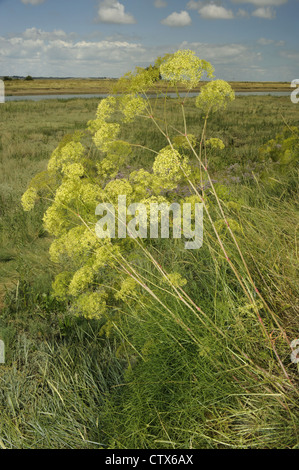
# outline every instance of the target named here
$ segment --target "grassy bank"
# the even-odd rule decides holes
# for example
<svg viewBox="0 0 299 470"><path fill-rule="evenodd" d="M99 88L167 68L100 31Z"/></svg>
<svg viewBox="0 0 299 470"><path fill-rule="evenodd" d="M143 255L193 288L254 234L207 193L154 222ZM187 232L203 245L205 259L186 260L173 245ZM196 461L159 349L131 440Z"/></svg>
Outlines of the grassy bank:
<svg viewBox="0 0 299 470"><path fill-rule="evenodd" d="M1 143L0 148L0 290L1 294L0 335L6 346L6 363L0 366L0 447L12 448L293 448L298 446L298 411L296 407L297 366L290 361L290 351L283 342L281 332L265 311L261 314L294 387L280 374L273 351L261 331L259 322L247 304L232 274L219 254L208 222L204 246L194 254L161 240L154 249L160 264L179 272L187 281L187 293L207 316L194 315L165 290L160 290L160 305L143 294L138 301L110 312L116 329L105 323L72 318L67 313L67 306L51 297L51 283L57 267L49 261L48 248L51 240L43 228L41 220L44 207L40 205L31 213L24 213L20 204L20 197L33 176L46 168L49 156L64 135L84 128L88 120L94 118L98 100L73 99L68 101L14 102L0 106ZM238 240L256 283L290 340L298 338L298 177L295 166L290 170L266 165L259 155L259 148L287 126L299 126L299 107L291 103L289 97L238 97L224 115L219 114L209 120L209 137L220 137L226 145L225 152L212 154L209 164L213 181L224 186L238 205L226 207L244 230ZM127 125L126 136L146 147L161 148L163 141L146 123L138 127L134 124ZM201 124L193 100L186 101L189 132L199 136ZM151 163L143 150L137 149L126 163L129 168L149 168ZM178 106L172 101L171 123L176 127L179 123ZM141 266L155 285L155 272L145 259ZM232 258L239 262L237 249L228 242ZM212 320L223 336L209 327ZM164 304L174 316L165 315ZM240 350L249 358L245 362ZM162 112L162 103L155 104Z"/></svg>
<svg viewBox="0 0 299 470"><path fill-rule="evenodd" d="M11 96L32 95L55 94L95 94L110 93L117 82L117 79L36 79L28 81L20 79L5 81L6 94ZM271 91L292 91L289 83L281 82L229 82L235 91L243 91L247 92L262 91L266 92ZM164 82L160 81L152 91L165 91L166 87ZM201 90L198 86L194 91ZM169 88L167 92L175 91ZM206 83L202 82L201 86ZM179 91L183 91L182 87Z"/></svg>

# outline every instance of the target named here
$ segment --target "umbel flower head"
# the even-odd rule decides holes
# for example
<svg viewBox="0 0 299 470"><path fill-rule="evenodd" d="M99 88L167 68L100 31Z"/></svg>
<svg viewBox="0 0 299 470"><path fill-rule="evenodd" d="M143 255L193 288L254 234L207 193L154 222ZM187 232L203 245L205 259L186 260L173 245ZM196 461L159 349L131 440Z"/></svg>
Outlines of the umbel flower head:
<svg viewBox="0 0 299 470"><path fill-rule="evenodd" d="M196 106L201 109L204 113L213 112L225 109L228 103L236 98L233 90L231 86L226 81L217 79L208 83L202 87L200 93L196 99Z"/></svg>
<svg viewBox="0 0 299 470"><path fill-rule="evenodd" d="M85 150L83 146L80 142L76 141L71 141L59 147L53 152L49 161L48 168L49 171L54 173L60 171L64 165L66 165L80 162Z"/></svg>
<svg viewBox="0 0 299 470"><path fill-rule="evenodd" d="M38 196L37 194L37 190L33 187L29 187L23 195L21 199L22 204L24 211L30 211L34 207L36 200Z"/></svg>
<svg viewBox="0 0 299 470"><path fill-rule="evenodd" d="M221 150L225 148L225 145L221 139L217 138L211 138L206 141L206 146L211 148L213 149L217 149Z"/></svg>
<svg viewBox="0 0 299 470"><path fill-rule="evenodd" d="M106 98L101 100L98 106L96 116L98 120L102 121L102 122L111 117L111 116L115 110L116 104L116 98L112 96L110 96Z"/></svg>
<svg viewBox="0 0 299 470"><path fill-rule="evenodd" d="M80 295L75 303L75 311L77 310L79 315L83 315L87 319L91 320L94 319L100 319L107 309L106 304L107 294L104 292L87 292Z"/></svg>
<svg viewBox="0 0 299 470"><path fill-rule="evenodd" d="M160 65L160 72L163 78L170 81L172 85L180 84L185 86L189 89L194 88L200 81L204 73L206 73L208 78L212 78L214 69L210 63L197 57L193 51L189 50L179 50L171 56L168 60Z"/></svg>
<svg viewBox="0 0 299 470"><path fill-rule="evenodd" d="M140 113L146 108L146 100L140 96L133 94L125 94L120 100L120 108L124 116L124 122L130 122Z"/></svg>
<svg viewBox="0 0 299 470"><path fill-rule="evenodd" d="M185 286L187 284L187 280L183 278L182 277L180 273L174 272L173 273L169 273L167 276L167 278L171 285L176 288Z"/></svg>
<svg viewBox="0 0 299 470"><path fill-rule="evenodd" d="M117 136L120 131L120 125L117 123L107 123L103 120L100 127L95 134L93 138L93 140L97 148L105 152L109 150L109 144L115 140L116 140Z"/></svg>
<svg viewBox="0 0 299 470"><path fill-rule="evenodd" d="M160 179L163 187L171 189L176 187L179 181L183 179L184 176L189 176L191 171L188 161L187 157L182 157L177 150L173 149L168 146L160 151L155 160L153 166L153 171L154 175Z"/></svg>

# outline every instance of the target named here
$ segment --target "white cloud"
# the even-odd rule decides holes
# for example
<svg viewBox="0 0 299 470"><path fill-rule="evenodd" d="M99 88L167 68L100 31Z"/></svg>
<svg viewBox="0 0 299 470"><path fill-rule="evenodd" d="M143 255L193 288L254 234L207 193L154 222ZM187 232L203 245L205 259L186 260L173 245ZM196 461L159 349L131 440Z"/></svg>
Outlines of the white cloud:
<svg viewBox="0 0 299 470"><path fill-rule="evenodd" d="M244 18L248 18L250 16L248 12L249 11L247 11L243 9L238 9L237 14L238 17Z"/></svg>
<svg viewBox="0 0 299 470"><path fill-rule="evenodd" d="M288 2L288 0L231 0L235 3L249 3L254 5L258 7L277 6L283 5L284 4Z"/></svg>
<svg viewBox="0 0 299 470"><path fill-rule="evenodd" d="M205 19L233 19L234 15L233 11L224 7L213 2L190 0L187 4L187 8L191 10L197 10L201 17Z"/></svg>
<svg viewBox="0 0 299 470"><path fill-rule="evenodd" d="M62 31L46 32L32 27L16 37L0 37L0 68L3 75L61 76L119 76L132 69L137 65L146 66L159 54L158 50L152 58L152 53L147 51L139 42L131 42L124 40L74 40L74 34L68 35Z"/></svg>
<svg viewBox="0 0 299 470"><path fill-rule="evenodd" d="M257 40L257 42L259 45L266 46L274 43L275 41L271 39L263 38L261 38Z"/></svg>
<svg viewBox="0 0 299 470"><path fill-rule="evenodd" d="M29 4L34 5L38 5L44 3L45 0L21 0L22 3L26 5Z"/></svg>
<svg viewBox="0 0 299 470"><path fill-rule="evenodd" d="M167 2L163 0L155 0L154 5L157 8L163 8L167 6Z"/></svg>
<svg viewBox="0 0 299 470"><path fill-rule="evenodd" d="M229 10L221 6L216 5L212 3L205 5L198 10L198 11L202 18L207 19L233 19L234 17L232 10Z"/></svg>
<svg viewBox="0 0 299 470"><path fill-rule="evenodd" d="M184 41L180 46L180 48L185 48L189 49L194 50L199 57L208 61L214 64L229 64L241 62L242 63L250 63L250 61L255 61L257 58L257 54L248 47L244 45L235 43L225 44L212 44L197 42L190 42Z"/></svg>
<svg viewBox="0 0 299 470"><path fill-rule="evenodd" d="M291 60L292 61L294 61L295 66L296 64L296 68L298 71L297 63L298 65L299 57L299 52L295 51L281 51L280 54L283 57L285 57Z"/></svg>
<svg viewBox="0 0 299 470"><path fill-rule="evenodd" d="M240 80L255 81L259 79L264 80L284 80L287 76L285 70L278 69L275 64L275 69L269 71L260 53L253 47L243 44L236 43L218 44L212 44L196 42L189 42L185 41L178 46L181 48L194 50L199 57L208 61L215 67L215 78L220 78L226 80Z"/></svg>
<svg viewBox="0 0 299 470"><path fill-rule="evenodd" d="M34 27L33 27L25 30L25 31L22 35L25 39L29 39L36 40L40 39L44 40L48 40L61 39L66 38L67 34L64 31L60 30L55 30L52 32L46 32L41 30Z"/></svg>
<svg viewBox="0 0 299 470"><path fill-rule="evenodd" d="M168 26L177 27L187 26L191 24L191 19L189 13L185 11L181 11L180 13L174 12L171 14L166 18L161 21L161 23Z"/></svg>
<svg viewBox="0 0 299 470"><path fill-rule="evenodd" d="M134 16L130 14L125 12L125 8L123 4L122 4L116 0L104 0L100 2L98 13L98 17L97 19L101 22L105 23L122 24L132 24L136 23Z"/></svg>
<svg viewBox="0 0 299 470"><path fill-rule="evenodd" d="M253 16L265 19L274 19L276 15L275 11L273 10L269 7L261 7L259 8L258 8L252 12L252 16Z"/></svg>
<svg viewBox="0 0 299 470"><path fill-rule="evenodd" d="M274 45L278 47L284 46L285 45L285 41L279 40L281 41L276 41L272 39L262 38L264 37L257 39L257 44L261 45L262 46Z"/></svg>

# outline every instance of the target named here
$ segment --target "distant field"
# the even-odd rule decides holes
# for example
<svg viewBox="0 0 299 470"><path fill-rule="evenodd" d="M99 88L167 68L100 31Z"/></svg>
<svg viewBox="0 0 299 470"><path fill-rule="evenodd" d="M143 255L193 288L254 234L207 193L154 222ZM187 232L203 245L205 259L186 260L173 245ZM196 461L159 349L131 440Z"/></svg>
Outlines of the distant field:
<svg viewBox="0 0 299 470"><path fill-rule="evenodd" d="M112 91L112 87L116 84L117 80L109 79L96 80L88 79L38 79L31 81L16 79L17 80L6 81L5 84L6 94L15 96L20 95L26 95L33 94L31 95L50 94L87 94L109 93Z"/></svg>
<svg viewBox="0 0 299 470"><path fill-rule="evenodd" d="M111 93L118 80L116 79L42 79L38 79L30 81L26 81L21 79L10 80L5 82L6 95L16 96L27 95L60 94L92 94ZM247 92L260 91L290 91L290 84L287 82L229 82L235 91L243 91ZM166 87L165 82L160 81L152 91L165 91ZM201 88L199 86L192 91L197 91ZM173 91L170 87L167 92ZM179 91L185 91L182 87ZM206 83L202 82L201 86Z"/></svg>

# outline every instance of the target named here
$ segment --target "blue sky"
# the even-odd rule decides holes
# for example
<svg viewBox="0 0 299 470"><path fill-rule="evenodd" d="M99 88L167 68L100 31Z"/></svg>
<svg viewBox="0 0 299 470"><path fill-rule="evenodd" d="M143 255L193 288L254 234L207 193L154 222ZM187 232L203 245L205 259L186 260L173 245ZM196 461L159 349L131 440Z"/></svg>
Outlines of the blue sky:
<svg viewBox="0 0 299 470"><path fill-rule="evenodd" d="M280 80L290 82L299 76L299 0L105 0L0 0L0 75L13 75L95 77L101 76L118 77L137 66L145 66L153 62L157 56L180 49L192 49L202 58L214 64L216 77L228 80Z"/></svg>

